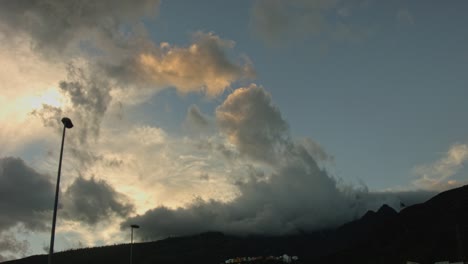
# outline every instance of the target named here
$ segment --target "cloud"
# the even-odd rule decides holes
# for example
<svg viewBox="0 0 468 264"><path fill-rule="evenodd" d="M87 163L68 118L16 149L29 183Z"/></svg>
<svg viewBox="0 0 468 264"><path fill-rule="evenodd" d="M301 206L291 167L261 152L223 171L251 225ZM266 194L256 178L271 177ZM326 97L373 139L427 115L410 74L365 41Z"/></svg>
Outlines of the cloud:
<svg viewBox="0 0 468 264"><path fill-rule="evenodd" d="M292 35L318 34L323 30L326 25L325 17L323 13L336 7L338 1L334 0L304 1L295 1L293 2L277 0L272 1L264 0L259 0L254 2L251 15L252 23L255 30L268 40L277 41L284 37L289 36L292 32Z"/></svg>
<svg viewBox="0 0 468 264"><path fill-rule="evenodd" d="M0 218L0 257L7 259L16 258L29 252L29 241L19 238L33 235L38 239L42 239L45 233L49 236L55 189L48 176L37 172L36 170L26 165L24 161L18 158L6 157L0 159L0 210L3 214ZM86 236L92 231L93 227L98 227L105 234L96 234L87 240L88 244L94 244L97 240L107 236L118 237L114 223L116 218L127 217L134 211L134 206L125 195L115 190L110 184L103 180L86 179L80 177L73 180L72 184L68 185L65 177L62 181L61 186L68 186L65 191L60 193L57 232L57 238L72 230Z"/></svg>
<svg viewBox="0 0 468 264"><path fill-rule="evenodd" d="M296 141L298 141L296 144L300 145L308 152L310 156L312 156L314 160L319 161L327 161L333 163L334 163L334 157L328 154L322 147L319 143L310 138L305 138L301 139Z"/></svg>
<svg viewBox="0 0 468 264"><path fill-rule="evenodd" d="M97 2L84 0L71 2L53 1L20 1L0 3L0 29L2 40L2 50L9 50L0 54L0 59L8 65L7 75L0 74L4 98L0 95L0 102L4 105L3 101L8 102L7 107L1 109L17 108L27 117L28 124L34 123L31 119L42 120L45 126L52 127L59 133L61 125L60 120L64 114L70 117L77 125L67 141L78 158L84 163L88 163L95 157L89 150L89 141L97 140L100 130L100 124L111 102L110 78L104 74L102 67L97 66L101 60L107 61L111 58L122 58L136 41L132 41L130 36L141 36L147 38L144 31L140 30L142 17L146 18L153 17L157 12L160 0L125 1L127 0ZM44 90L53 88L64 100L63 104L53 104L46 98L37 98L31 94L41 94ZM8 128L15 129L20 125L12 118ZM9 135L10 131L2 127L0 133ZM14 116L8 110L5 116ZM35 138L25 134L22 138ZM33 116L27 116L28 112L33 112ZM9 152L15 151L10 147ZM15 109L13 113L19 112Z"/></svg>
<svg viewBox="0 0 468 264"><path fill-rule="evenodd" d="M83 108L86 112L90 112L94 115L98 116L102 116L106 111L111 98L109 92L108 84L94 75L88 76L84 74L83 69L75 67L74 65L69 65L68 70L69 75L68 80L60 82L60 88L67 96L70 99L72 108Z"/></svg>
<svg viewBox="0 0 468 264"><path fill-rule="evenodd" d="M221 200L232 198L232 180L225 175L227 168L223 165L227 160L222 158L221 151L200 147L200 141L209 141L216 147L223 142L215 135L207 133L202 137L194 136L179 137L158 127L134 125L130 124L109 130L104 130L99 141L93 145L94 153L97 158L93 164L80 170L79 173L86 176L94 175L96 179L103 179L112 186L118 187L118 191L133 199L136 212L141 213L155 206L155 203L172 207L180 206L188 202L195 196L200 196L205 199L214 198ZM199 177L203 174L209 174L208 180Z"/></svg>
<svg viewBox="0 0 468 264"><path fill-rule="evenodd" d="M15 103L10 106L16 106L17 108L6 114L11 115L19 113L25 114L20 109L33 103L34 96L40 95L46 90L57 85L57 78L62 78L64 71L62 65L46 61L38 54L32 50L30 45L31 39L27 38L18 43L10 43L8 38L0 40L0 57L2 61L0 65L0 90L2 90L1 96L7 99L2 104L2 108L0 114L1 118L3 111L10 110L9 103ZM16 99L20 96L29 96L28 100L22 102ZM3 1L0 5L5 4Z"/></svg>
<svg viewBox="0 0 468 264"><path fill-rule="evenodd" d="M44 125L53 128L58 134L61 129L60 119L65 115L71 118L76 125L67 138L67 143L75 157L84 166L89 166L97 157L91 145L96 143L101 132L101 125L105 120L110 109L127 104L139 104L163 89L174 87L182 94L193 92L203 93L210 97L218 96L234 82L254 76L253 65L245 55L233 60L229 53L234 47L233 41L223 39L213 33L194 32L192 42L185 46L172 46L167 43L156 44L151 40L143 22L154 17L158 12L160 1L156 0L129 1L129 0L95 2L86 0L75 1L71 3L54 0L43 3L36 1L21 1L12 3L0 2L0 27L5 46L9 47L10 53L18 52L31 55L25 57L26 63L15 61L16 56L9 56L12 66L21 66L25 64L34 70L32 63L41 65L42 70L31 71L36 75L52 76L43 80L36 78L32 79L25 73L30 71L25 68L17 79L31 80L37 83L56 86L64 103L57 106L45 101L32 109L28 104L24 108L34 113L32 117L43 121ZM48 65L55 65L51 75L46 69ZM29 81L20 86L30 86ZM37 91L46 89L40 86Z"/></svg>
<svg viewBox="0 0 468 264"><path fill-rule="evenodd" d="M306 172L299 167L292 166L283 169L274 175L270 175L273 179L269 181L250 181L239 185L240 195L232 201L222 202L214 200L208 200L196 199L185 207L171 208L163 206L159 206L144 213L130 218L122 223L121 228L125 228L131 224L136 223L144 227L145 233L137 234L145 239L151 239L194 234L207 231L220 231L237 235L261 234L274 235L280 235L311 231L323 228L332 228L344 223L362 216L367 210L376 210L385 203L398 210L402 204L406 206L422 202L433 196L434 192L423 191L403 192L388 192L374 193L364 189L352 189L348 192L334 189L333 180L325 179L317 180L317 178L326 176L323 171L321 176ZM257 174L252 178L258 178Z"/></svg>
<svg viewBox="0 0 468 264"><path fill-rule="evenodd" d="M195 105L191 105L187 111L186 117L185 121L183 125L188 132L193 135L209 135L213 134L214 126L213 122L211 118L202 113L200 109Z"/></svg>
<svg viewBox="0 0 468 264"><path fill-rule="evenodd" d="M362 216L362 213L368 210L376 211L384 204L386 204L398 211L400 209L409 206L427 201L438 193L437 191L414 188L407 190L391 190L393 189L382 191L370 191L367 186L363 185L359 186L345 185L340 186L340 191L344 193L349 197L353 197L351 203L353 208L355 208L357 213L356 217Z"/></svg>
<svg viewBox="0 0 468 264"><path fill-rule="evenodd" d="M33 93L49 89L56 90L62 101L58 104L41 101L33 106L23 103L25 115L32 113L26 121L15 126L1 127L0 134L7 138L25 133L21 126L26 122L34 133L21 136L33 140L42 140L46 134L49 140L57 138L47 130L51 130L60 135L62 127L60 120L64 116L70 117L75 125L73 129L67 130L64 166L68 168L70 177L64 179L63 186L73 188L65 191L76 198L80 185L72 180L79 175L88 178L92 175L96 175L95 185L100 185L103 179L110 186L126 186L118 190L138 200L140 210L146 207L147 200L158 199L170 203L168 197L173 197L173 204L181 204L192 196L185 191L187 186L205 198L218 191L218 187L228 185L215 177L221 171L219 163L214 170L208 170L204 160L217 158L190 154L193 141L180 148L178 140L167 136L163 130L151 127L139 127L133 130L135 121L113 119L112 114L119 108L136 105L144 102L163 89L174 88L181 94L193 92L203 94L210 98L220 95L235 82L254 77L253 65L246 55L233 56L234 42L212 33L195 32L190 42L185 45L172 45L165 42L154 43L143 24L158 13L159 0L128 1L98 1L79 0L72 3L54 0L43 3L36 1L0 2L0 31L1 45L10 52L0 52L0 59L11 64L6 69L16 69L0 75L1 84L5 84L5 97L0 96L0 103L9 102L12 94L21 100ZM90 223L104 219L109 213L126 216L118 213L129 205L112 200L112 192L101 186L109 195L108 205L115 209L100 215L78 214L78 210L69 212L69 218L77 217ZM193 106L189 111L187 122L205 134L211 133L213 129L204 125L204 115ZM188 177L201 174L202 170L210 172L210 186L199 186L196 181L183 182ZM13 153L19 144L8 143L0 152ZM63 197L71 209L79 207L79 201L68 199L65 193ZM111 179L107 176L110 172L123 175ZM12 75L18 80L26 80L18 83L8 81ZM140 179L141 183L132 184L131 176ZM43 166L51 166L56 163L47 160ZM0 115L10 116L12 110ZM40 121L46 128L38 129ZM219 197L231 196L221 193ZM119 131L118 139L114 131ZM15 101L11 106L19 105Z"/></svg>
<svg viewBox="0 0 468 264"><path fill-rule="evenodd" d="M43 125L54 130L60 136L63 126L61 119L65 116L70 117L75 126L67 132L66 149L81 166L88 166L98 159L93 150L93 146L99 138L101 131L101 124L104 118L110 103L112 99L110 95L110 86L107 80L97 73L98 71L91 72L86 68L78 65L70 64L68 67L68 77L65 81L61 81L59 85L60 90L64 96L68 100L68 104L61 106L55 106L43 104L41 108L31 111L32 116L42 121Z"/></svg>
<svg viewBox="0 0 468 264"><path fill-rule="evenodd" d="M28 251L29 249L29 245L28 241L24 240L20 241L11 233L4 232L0 232L0 261L5 261L10 260L15 258L15 255L19 254L20 255L24 257Z"/></svg>
<svg viewBox="0 0 468 264"><path fill-rule="evenodd" d="M30 35L33 41L34 48L46 54L61 57L67 51L73 50L84 44L82 41L97 39L95 43L102 46L115 41L121 36L122 25L130 25L139 23L142 15L150 18L157 13L160 0L122 0L116 1L106 0L97 2L88 0L82 0L70 2L57 0L42 2L44 1L29 1L0 2L0 25L7 38L21 34Z"/></svg>
<svg viewBox="0 0 468 264"><path fill-rule="evenodd" d="M234 168L243 168L235 173L244 176L236 178L237 196L227 201L197 198L189 204L175 208L164 206L158 206L123 222L121 227L126 228L129 224L136 223L145 227L145 234L140 234L146 238L159 238L168 236L193 234L205 231L215 230L238 235L247 234L287 234L334 227L361 216L369 209L377 210L384 202L399 210L400 203L410 204L423 201L427 196L425 192L405 193L392 192L374 193L365 188L358 188L343 185L318 166L315 156L323 160L329 158L318 145L310 141L292 141L287 124L279 110L273 103L270 95L262 87L252 85L235 90L216 110L217 123L221 132L241 157L232 156ZM232 167L226 165L225 173L232 177L228 172ZM208 144L207 149L216 149L213 145Z"/></svg>
<svg viewBox="0 0 468 264"><path fill-rule="evenodd" d="M67 2L52 0L46 2L32 1L0 2L0 37L8 54L0 53L1 59L8 57L6 70L14 68L15 79L23 78L24 82L9 82L3 90L20 98L36 90L56 89L63 100L59 105L46 102L30 116L61 133L60 119L67 114L76 126L67 132L66 151L64 166L69 168L70 177L64 177L61 199L63 220L59 233L85 238L88 245L98 241L116 241L115 222L106 221L115 216L129 218L125 223L141 223L149 229L148 236L157 237L216 229L236 233L287 233L336 225L359 215L387 198L377 198L360 190L344 191L339 182L316 164L332 159L315 141L291 139L287 123L267 92L261 87L253 85L234 91L216 111L214 123L194 105L187 112L187 122L200 128L216 125L220 133L207 134L202 138L178 138L158 127L135 125L135 121L122 119L116 124L111 116L116 107L139 104L163 89L174 88L181 94L195 92L212 98L223 94L238 82L254 77L255 71L248 57L232 55L236 44L213 33L197 32L186 46L153 42L140 19L152 17L158 9L159 1L82 1ZM0 195L12 194L0 200L1 212L12 210L13 214L0 218L0 228L9 228L20 223L32 230L44 230L53 198L53 188L44 175L36 172L19 159L5 158L1 162ZM269 29L279 36L293 27L300 34L320 34L327 26L326 12L337 12L343 17L353 16L351 10L337 9L331 1L306 2L300 1L284 9L289 12L305 5L305 12L298 20L285 13L286 30ZM14 188L4 189L23 178L36 179L38 185L14 184ZM37 190L20 197L13 196L21 188ZM16 87L31 87L16 95ZM5 73L0 78L8 81L10 72ZM301 27L303 22L311 23L312 28ZM19 46L24 57L15 56ZM389 200L395 203L400 199L390 195ZM280 6L275 12L280 12L284 3L274 2ZM275 19L264 13L268 23ZM132 196L135 206L125 198ZM346 34L355 32L343 27ZM133 208L139 215L132 217ZM12 177L19 171L22 177ZM200 198L187 204L195 196Z"/></svg>
<svg viewBox="0 0 468 264"><path fill-rule="evenodd" d="M62 107L43 104L41 108L33 110L31 113L42 120L45 126L54 128L59 133L63 127L61 120L64 114L68 115L75 124L74 131L71 141L67 142L77 149L81 145L86 145L90 141L97 140L100 130L100 125L109 105L111 101L110 88L108 81L100 75L98 71L92 72L87 72L87 69L74 64L67 65L68 79L59 83L59 88L62 93L68 100L69 104Z"/></svg>
<svg viewBox="0 0 468 264"><path fill-rule="evenodd" d="M202 127L201 128L205 127L209 125L209 121L208 120L196 105L191 105L187 112L187 122L188 122L198 127Z"/></svg>
<svg viewBox="0 0 468 264"><path fill-rule="evenodd" d="M311 36L320 36L322 39L327 38L350 41L358 41L367 36L367 28L351 22L352 13L352 9L363 7L359 3L363 1L353 1L351 4L347 1L333 0L318 0L314 1L302 0L297 1L267 0L256 0L253 5L250 17L250 23L253 31L269 44L274 44L283 43L291 39L304 38Z"/></svg>
<svg viewBox="0 0 468 264"><path fill-rule="evenodd" d="M459 172L464 167L464 163L468 160L468 144L453 144L442 158L432 163L418 166L413 169L413 171L418 178L414 183L417 186L434 190L444 190L462 185L463 184L451 179L451 178Z"/></svg>
<svg viewBox="0 0 468 264"><path fill-rule="evenodd" d="M126 102L130 104L139 103L150 98L152 94L169 87L175 87L180 93L197 92L206 93L209 97L218 95L228 88L232 83L252 74L251 64L237 64L229 60L225 50L232 43L212 34L197 33L193 44L186 48L172 47L166 45L161 48L148 49L146 53L137 53L138 49L129 51L129 55L122 56L115 64L107 61L75 61L67 65L68 77L60 83L59 87L62 94L67 100L68 104L58 107L44 104L40 109L33 110L33 114L43 120L45 125L53 128L59 133L61 126L60 120L64 113L71 118L76 125L67 141L77 159L81 161L81 165L90 165L96 157L91 146L98 140L101 130L101 125L105 120L109 109ZM108 123L112 128L115 124Z"/></svg>
<svg viewBox="0 0 468 264"><path fill-rule="evenodd" d="M227 98L216 110L216 119L221 132L224 133L232 144L236 145L241 155L258 160L268 162L276 161L277 148L284 147L289 140L288 130L288 126L282 117L278 108L272 104L271 97L263 88L256 85L248 86L250 87L237 89L231 94Z"/></svg>
<svg viewBox="0 0 468 264"><path fill-rule="evenodd" d="M126 217L134 210L134 206L129 202L127 197L122 194L117 192L113 187L103 180L97 180L93 178L87 180L83 178L79 177L70 185L64 194L63 203L64 217L73 220L82 222L93 225L101 221L108 221L115 217Z"/></svg>
<svg viewBox="0 0 468 264"><path fill-rule="evenodd" d="M183 48L175 46L171 47L168 43L162 43L159 49L149 52L144 52L139 55L136 62L139 70L143 71L143 78L149 82L161 86L175 86L180 93L197 92L203 92L212 97L219 95L235 81L240 79L251 78L255 75L251 62L246 58L243 64L233 62L229 60L226 51L234 47L234 42L222 39L218 36L212 33L206 33L198 32L194 34L193 42L189 47Z"/></svg>
<svg viewBox="0 0 468 264"><path fill-rule="evenodd" d="M29 114L32 109L40 108L44 102L58 107L62 102L60 94L57 89L58 81L63 75L64 71L61 65L50 63L43 60L30 49L30 45L28 41L24 41L15 45L10 44L8 39L0 40L0 78L0 122L2 125L0 128L0 157L7 156L18 155L18 150L23 149L31 143L47 141L50 131L44 127L41 121Z"/></svg>
<svg viewBox="0 0 468 264"><path fill-rule="evenodd" d="M46 229L45 221L49 220L50 214L53 205L54 195L54 187L49 181L47 176L39 173L25 164L22 159L10 157L5 157L0 159L0 211L3 212L0 221L0 230L4 230L12 227L18 224L22 224L26 228L32 230L38 230L42 231Z"/></svg>
<svg viewBox="0 0 468 264"><path fill-rule="evenodd" d="M186 47L172 47L168 44L148 49L147 57L151 63L142 65L136 58L141 58L135 50L129 50L130 55L122 57L117 64L112 64L102 61L96 63L87 61L75 61L67 65L68 77L58 85L62 94L69 103L60 107L45 105L33 112L34 116L40 118L46 126L51 127L59 134L62 126L60 121L63 115L70 117L76 125L67 135L67 148L81 166L88 167L100 159L98 151L95 147L100 138L101 126L104 121L111 130L116 128L115 122L122 122L118 120L111 122L108 112L126 100L130 97L138 97L144 95L146 101L150 95L168 87L174 87L182 93L191 92L204 92L209 96L214 96L220 94L234 82L251 74L250 64L236 64L229 59L225 49L232 47L233 43L223 39L211 33L195 33L194 43ZM211 130L203 120L207 121L199 111L193 107L189 110L187 122L199 132L207 133Z"/></svg>
<svg viewBox="0 0 468 264"><path fill-rule="evenodd" d="M18 158L8 157L0 158L0 211L9 213L3 215L0 219L0 231L8 229L20 224L28 230L36 231L46 231L53 205L55 188L49 181L48 176L39 173L35 170L24 163L24 161ZM126 196L118 192L104 180L88 179L77 177L64 193L60 193L61 207L68 219L94 224L112 216L128 216L134 209L133 205L129 202Z"/></svg>

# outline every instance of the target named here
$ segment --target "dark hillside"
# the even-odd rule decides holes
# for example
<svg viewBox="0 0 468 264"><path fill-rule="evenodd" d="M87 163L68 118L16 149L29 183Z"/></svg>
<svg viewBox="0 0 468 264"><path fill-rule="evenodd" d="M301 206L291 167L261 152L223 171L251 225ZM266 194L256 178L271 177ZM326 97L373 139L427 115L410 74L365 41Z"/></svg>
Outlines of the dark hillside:
<svg viewBox="0 0 468 264"><path fill-rule="evenodd" d="M140 243L134 245L134 264L155 263L162 264L181 263L220 263L233 257L276 256L285 254L299 256L299 263L404 263L408 260L424 263L447 260L454 261L466 260L468 255L468 185L439 194L425 203L407 207L398 213L385 204L376 212L369 211L360 219L346 224L334 230L279 237L255 236L242 237L230 236L217 232L210 232L193 236L170 238L156 242ZM129 263L129 244L60 252L55 255L55 263ZM41 255L8 262L10 264L40 264L47 263L47 255Z"/></svg>

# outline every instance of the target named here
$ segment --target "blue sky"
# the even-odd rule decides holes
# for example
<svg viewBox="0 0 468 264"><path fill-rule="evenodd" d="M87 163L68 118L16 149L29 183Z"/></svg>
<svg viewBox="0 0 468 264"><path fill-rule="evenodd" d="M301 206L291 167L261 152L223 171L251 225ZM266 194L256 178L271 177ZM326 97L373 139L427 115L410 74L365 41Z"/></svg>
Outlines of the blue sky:
<svg viewBox="0 0 468 264"><path fill-rule="evenodd" d="M389 3L370 2L365 8L351 5L349 17L337 18L364 31L370 31L369 35L357 41L332 39L327 34L298 36L280 43L268 43L260 38L253 28L249 1L232 2L206 1L202 4L175 1L162 4L160 14L151 28L153 40L164 39L172 43L184 43L192 31L211 31L236 42L235 51L247 54L254 63L258 75L256 81L272 93L275 102L280 108L294 135L301 137L312 137L336 158L336 170L340 177L353 180L360 179L372 188L383 189L406 185L411 179L411 169L419 164L438 159L453 144L466 141L467 124L461 121L468 109L465 100L468 93L466 71L468 61L467 40L463 10L466 4L460 1L449 5L404 1L393 1ZM181 111L194 101L187 98L179 99L169 92L157 96L156 101L170 100L181 105ZM199 104L206 112L213 108L212 101ZM331 18L328 23L337 22ZM179 121L184 117L179 113Z"/></svg>
<svg viewBox="0 0 468 264"><path fill-rule="evenodd" d="M468 37L465 1L411 1L341 0L171 1L146 0L138 1L63 2L56 0L38 4L32 1L0 3L0 120L4 125L0 129L0 186L14 186L0 188L0 212L14 210L10 217L0 216L0 238L8 242L0 248L0 260L41 253L47 245L61 131L60 117L69 116L76 126L67 133L56 246L57 250L79 247L126 242L128 224L139 223L142 227L138 239L154 239L214 230L237 234L290 234L299 228L313 230L338 226L386 203L395 206L420 202L440 191L466 184L467 137L468 87ZM14 194L34 188L20 199Z"/></svg>

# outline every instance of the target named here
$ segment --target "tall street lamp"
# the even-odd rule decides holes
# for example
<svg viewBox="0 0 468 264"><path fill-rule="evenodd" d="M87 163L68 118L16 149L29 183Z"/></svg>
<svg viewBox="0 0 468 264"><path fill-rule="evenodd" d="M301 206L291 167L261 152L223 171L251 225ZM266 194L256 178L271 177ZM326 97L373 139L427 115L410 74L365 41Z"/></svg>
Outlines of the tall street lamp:
<svg viewBox="0 0 468 264"><path fill-rule="evenodd" d="M61 120L64 126L63 129L63 133L62 138L60 155L59 162L58 173L56 187L56 189L54 207L52 225L51 237L49 251L48 264L52 264L52 257L54 249L55 228L56 224L56 220L58 201L60 180L61 170L63 151L64 146L65 132L67 128L69 129L73 127L73 123L72 122L69 118L65 117Z"/></svg>
<svg viewBox="0 0 468 264"><path fill-rule="evenodd" d="M130 264L134 263L133 262L132 252L133 250L133 230L134 228L138 229L139 227L139 225L136 225L134 224L130 226L131 228L131 237L130 252Z"/></svg>

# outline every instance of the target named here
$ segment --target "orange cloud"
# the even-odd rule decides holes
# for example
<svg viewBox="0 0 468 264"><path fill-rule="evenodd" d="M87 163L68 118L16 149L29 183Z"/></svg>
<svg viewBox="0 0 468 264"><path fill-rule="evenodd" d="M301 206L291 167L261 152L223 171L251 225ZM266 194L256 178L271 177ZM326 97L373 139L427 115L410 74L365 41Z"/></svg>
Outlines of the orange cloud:
<svg viewBox="0 0 468 264"><path fill-rule="evenodd" d="M252 66L248 59L242 64L233 62L227 57L226 50L234 48L234 41L224 40L212 33L195 33L194 43L189 46L184 48L174 46L172 47L167 43L162 43L158 52L144 52L139 55L137 59L138 66L143 73L143 77L148 82L162 86L175 86L180 93L196 92L205 92L210 98L220 94L234 82L240 79L249 78L255 76L254 71Z"/></svg>

